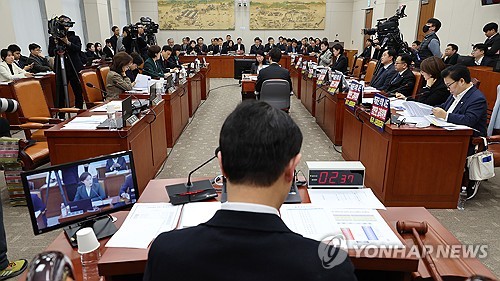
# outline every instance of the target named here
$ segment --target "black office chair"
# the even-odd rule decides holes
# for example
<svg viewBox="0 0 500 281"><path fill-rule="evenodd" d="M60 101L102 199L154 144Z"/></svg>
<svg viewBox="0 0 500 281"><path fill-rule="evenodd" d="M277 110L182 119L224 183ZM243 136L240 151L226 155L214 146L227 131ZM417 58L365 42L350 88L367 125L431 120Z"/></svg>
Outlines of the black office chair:
<svg viewBox="0 0 500 281"><path fill-rule="evenodd" d="M46 252L43 252L35 256L31 262L28 270L27 281L63 281L76 280L73 273L73 266L71 260L67 256L60 252L56 251L50 251Z"/></svg>
<svg viewBox="0 0 500 281"><path fill-rule="evenodd" d="M290 105L290 86L288 81L280 79L270 79L263 82L260 94L260 100L266 102L275 108L282 110L289 113Z"/></svg>

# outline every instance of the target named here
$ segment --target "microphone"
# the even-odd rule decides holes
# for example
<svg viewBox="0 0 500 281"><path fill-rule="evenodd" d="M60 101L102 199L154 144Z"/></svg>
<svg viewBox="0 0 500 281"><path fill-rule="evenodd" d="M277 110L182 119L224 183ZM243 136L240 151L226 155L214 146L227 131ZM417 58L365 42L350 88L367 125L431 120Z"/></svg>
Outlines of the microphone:
<svg viewBox="0 0 500 281"><path fill-rule="evenodd" d="M192 183L191 178L192 174L207 164L215 158L220 150L220 148L216 148L214 155L211 158L200 165L190 172L187 178L187 182L168 186L165 187L169 197L171 205L175 205L205 200L211 198L217 197L217 194L210 180L204 180L193 182Z"/></svg>
<svg viewBox="0 0 500 281"><path fill-rule="evenodd" d="M88 82L86 84L87 88L88 87L99 90L100 92L104 94L104 98L105 97L109 94L107 92L99 88L94 86L92 83Z"/></svg>

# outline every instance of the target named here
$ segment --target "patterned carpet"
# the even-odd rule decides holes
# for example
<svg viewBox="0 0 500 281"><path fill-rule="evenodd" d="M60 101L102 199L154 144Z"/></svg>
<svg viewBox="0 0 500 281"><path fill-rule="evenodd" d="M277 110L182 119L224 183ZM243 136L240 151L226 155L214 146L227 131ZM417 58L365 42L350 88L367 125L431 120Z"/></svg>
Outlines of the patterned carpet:
<svg viewBox="0 0 500 281"><path fill-rule="evenodd" d="M225 118L236 106L241 100L240 89L234 79L211 79L211 91L208 98L199 108L174 147L169 152L169 156L162 171L158 174L158 178L171 178L186 177L190 171L213 156L214 151L218 144L218 137L220 129ZM456 236L464 244L488 244L488 257L482 261L498 276L500 276L500 205L500 177L491 180L481 185L479 193L476 198L466 204L466 211L450 210L430 210L432 214ZM43 250L61 232L57 231L34 237L26 207L11 207L7 200L7 194L2 173L0 181L2 202L4 209L4 223L6 228L9 251L8 255L10 259L25 258L29 260L37 253ZM331 142L316 123L314 119L295 97L291 97L291 116L301 128L304 138L302 149L302 160L297 169L305 171L305 161L322 160L342 160L341 156L334 148ZM195 173L192 177L213 176L220 174L217 160L213 161Z"/></svg>

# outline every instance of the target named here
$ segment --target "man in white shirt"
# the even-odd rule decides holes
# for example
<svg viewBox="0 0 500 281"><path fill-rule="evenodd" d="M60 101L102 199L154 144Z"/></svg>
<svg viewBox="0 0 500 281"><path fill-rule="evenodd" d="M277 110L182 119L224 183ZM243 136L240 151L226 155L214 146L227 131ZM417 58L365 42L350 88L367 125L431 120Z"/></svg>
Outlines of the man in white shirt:
<svg viewBox="0 0 500 281"><path fill-rule="evenodd" d="M485 53L487 49L486 45L484 44L480 43L473 46L472 56L474 57L474 65L479 66L493 66L491 65L492 61L489 57L485 57Z"/></svg>
<svg viewBox="0 0 500 281"><path fill-rule="evenodd" d="M222 127L219 140L220 150L217 154L222 173L227 178L227 194L228 202L222 204L222 208L208 222L192 227L160 234L151 245L143 281L164 280L165 276L173 280L257 280L261 281L290 280L356 280L353 267L345 252L336 248L330 248L331 259L339 258L339 264L328 269L319 257L318 250L321 242L306 238L291 231L284 223L279 216L278 210L288 194L294 175L294 171L301 158L302 132L287 113L272 107L265 102L251 101L243 101L227 118ZM196 266L193 266L193 259L197 259Z"/></svg>

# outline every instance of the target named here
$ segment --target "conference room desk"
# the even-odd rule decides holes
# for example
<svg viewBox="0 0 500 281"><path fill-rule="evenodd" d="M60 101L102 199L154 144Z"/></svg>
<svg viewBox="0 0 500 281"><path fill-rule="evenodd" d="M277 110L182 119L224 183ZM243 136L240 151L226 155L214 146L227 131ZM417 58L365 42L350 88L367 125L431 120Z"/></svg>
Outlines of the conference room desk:
<svg viewBox="0 0 500 281"><path fill-rule="evenodd" d="M304 73L301 77L302 78L301 85L301 91L300 89L301 94L301 98L300 98L302 103L314 118L315 117L316 103L317 96L316 89L316 84L317 78L315 77L310 78L308 77L308 73Z"/></svg>
<svg viewBox="0 0 500 281"><path fill-rule="evenodd" d="M166 145L168 148L172 148L180 136L183 130L188 123L189 119L189 112L190 102L187 79L183 84L182 80L175 88L176 89L162 95L164 110L165 114L164 115L164 128L166 140ZM150 94L134 94L135 97L139 99L148 99ZM128 94L121 94L120 97L124 98L128 96Z"/></svg>
<svg viewBox="0 0 500 281"><path fill-rule="evenodd" d="M421 280L431 278L422 260L409 250L414 243L411 234L397 234L395 226L397 221L403 220L410 221L426 221L430 227L428 233L420 236L425 245L462 245L459 241L424 208L420 207L388 207L387 210L379 210L380 214L406 246L405 251L392 252L387 251L376 257L370 257L363 254L358 255L350 249L349 255L360 277L365 276L359 280ZM115 280L141 280L147 260L148 249L116 248L108 248L104 247L109 238L100 240L101 259L98 264L100 275L105 277L106 281ZM436 253L431 253L439 273L447 280L463 280L468 276L475 274L493 277L495 276L478 260L474 258L450 258L436 257ZM167 179L151 180L139 199L141 203L158 202L169 202L164 186L184 182L184 178L179 179ZM60 251L67 255L73 263L76 280L81 280L82 276L80 258L78 252L70 246L62 230L54 241L45 250L55 250ZM112 214L118 219L115 225L120 228L129 211L122 211ZM305 203L311 202L305 188L300 186L299 191ZM378 275L383 275L382 279L377 279ZM25 280L25 275L19 280Z"/></svg>
<svg viewBox="0 0 500 281"><path fill-rule="evenodd" d="M408 126L386 125L382 132L377 128L369 123L369 113L361 107L356 107L356 115L346 106L344 116L342 147L342 157L346 160L361 161L366 168L364 185L372 189L378 198L387 206L420 206L428 208L456 208L467 152L472 130L468 129L450 131L432 126L425 128L417 128Z"/></svg>
<svg viewBox="0 0 500 281"><path fill-rule="evenodd" d="M294 65L290 67L290 73L292 84L293 91L296 97L299 99L301 98L301 92L302 76L302 72L301 74L302 69L300 68L295 68L295 65Z"/></svg>
<svg viewBox="0 0 500 281"><path fill-rule="evenodd" d="M54 108L54 100L56 96L56 85L55 74L48 74L43 76L38 76L34 78L26 78L15 80L14 82L4 83L0 84L0 97L3 98L16 99L13 86L16 81L33 80L37 80L40 82L47 104L50 108ZM12 125L19 125L19 115L18 111L13 113L5 113L5 115L11 126ZM73 99L69 99L74 103L74 96Z"/></svg>
<svg viewBox="0 0 500 281"><path fill-rule="evenodd" d="M147 184L161 167L167 156L167 144L165 134L165 116L164 101L150 109L156 114L156 119L152 112L141 116L137 123L119 130L108 130L104 129L88 130L68 130L62 128L68 121L58 124L51 128L45 131L49 149L51 164L56 165L99 156L126 150L131 150L133 154L139 192L143 191ZM78 115L82 117L94 114L100 114L87 111Z"/></svg>
<svg viewBox="0 0 500 281"><path fill-rule="evenodd" d="M189 104L189 117L192 117L194 113L197 109L201 103L202 98L201 97L201 93L202 75L198 72L195 73L188 76L187 81L188 96Z"/></svg>
<svg viewBox="0 0 500 281"><path fill-rule="evenodd" d="M342 93L332 94L326 90L328 90L328 85L324 85L319 88L317 95L318 103L316 103L315 113L316 121L334 145L342 146L342 140L344 116L345 99L348 94Z"/></svg>
<svg viewBox="0 0 500 281"><path fill-rule="evenodd" d="M209 76L210 74L211 68L210 64L208 64L204 67L200 68L201 82L201 98L202 100L206 100L209 94L210 88L210 80Z"/></svg>
<svg viewBox="0 0 500 281"><path fill-rule="evenodd" d="M497 87L500 83L500 72L494 72L493 67L483 66L473 66L469 68L472 78L477 78L480 82L479 88L483 93L487 100L488 105L488 109L492 110L494 106L496 100L497 94Z"/></svg>

